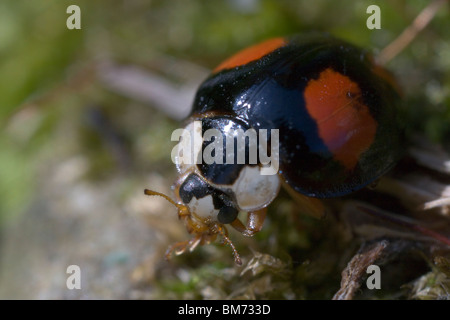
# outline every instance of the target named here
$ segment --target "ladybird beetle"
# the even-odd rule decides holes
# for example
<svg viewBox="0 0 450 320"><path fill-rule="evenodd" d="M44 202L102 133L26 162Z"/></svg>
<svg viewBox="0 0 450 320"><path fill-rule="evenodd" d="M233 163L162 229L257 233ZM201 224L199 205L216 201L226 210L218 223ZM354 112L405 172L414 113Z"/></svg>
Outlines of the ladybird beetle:
<svg viewBox="0 0 450 320"><path fill-rule="evenodd" d="M188 232L195 235L191 240L175 244L165 253L168 258L172 252L179 254L215 240L221 234L224 243L231 245L237 264L242 262L227 234L227 223L246 236L251 236L261 230L268 206L278 194L279 189L282 185L306 211L317 216L323 215L324 209L319 199L343 196L356 191L375 181L393 167L401 155L402 131L398 119L398 110L401 100L394 80L386 70L376 64L368 52L325 34L308 34L297 36L271 39L243 50L220 64L199 87L185 130L201 142L192 151L196 157L213 143L202 135L209 129L215 129L225 137L238 130L278 130L277 142L269 132L268 145L279 144L277 173L270 175L260 174L263 167L260 157L255 164L246 157L244 162L222 163L195 162L190 164L177 163L179 178L174 185L175 200L155 191L145 190L145 194L162 196L177 207L179 218L185 222ZM247 220L245 224L237 217L240 211L247 212ZM237 150L233 145L231 149L223 148L223 157ZM201 127L193 124L201 120Z"/></svg>

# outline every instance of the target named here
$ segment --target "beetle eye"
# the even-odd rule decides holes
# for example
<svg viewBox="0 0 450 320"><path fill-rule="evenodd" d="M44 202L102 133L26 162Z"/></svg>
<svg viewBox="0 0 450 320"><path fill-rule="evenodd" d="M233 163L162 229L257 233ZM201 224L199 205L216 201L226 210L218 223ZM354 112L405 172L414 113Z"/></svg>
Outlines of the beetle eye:
<svg viewBox="0 0 450 320"><path fill-rule="evenodd" d="M229 206L223 206L219 211L217 218L219 222L224 224L228 224L232 222L236 219L238 214L238 210L236 208Z"/></svg>

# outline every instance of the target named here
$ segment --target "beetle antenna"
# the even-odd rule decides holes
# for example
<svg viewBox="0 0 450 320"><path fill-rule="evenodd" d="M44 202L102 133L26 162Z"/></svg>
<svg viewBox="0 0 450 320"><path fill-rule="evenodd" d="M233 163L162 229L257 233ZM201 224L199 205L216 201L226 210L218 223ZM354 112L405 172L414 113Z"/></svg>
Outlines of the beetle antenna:
<svg viewBox="0 0 450 320"><path fill-rule="evenodd" d="M223 242L226 244L228 244L231 248L232 249L235 262L238 265L242 265L242 261L238 252L237 251L237 250L232 242L224 231L222 227L216 226L216 229L218 233L220 233L223 238Z"/></svg>
<svg viewBox="0 0 450 320"><path fill-rule="evenodd" d="M152 196L158 196L162 197L175 206L180 210L185 210L188 208L184 205L180 204L177 203L172 199L166 195L165 194L154 191L147 189L145 189L144 192L145 195Z"/></svg>

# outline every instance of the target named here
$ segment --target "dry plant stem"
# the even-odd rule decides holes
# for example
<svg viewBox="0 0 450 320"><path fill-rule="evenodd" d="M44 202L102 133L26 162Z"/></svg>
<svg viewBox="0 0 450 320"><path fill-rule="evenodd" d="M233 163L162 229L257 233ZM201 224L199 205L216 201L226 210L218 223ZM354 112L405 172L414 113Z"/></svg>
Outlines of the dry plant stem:
<svg viewBox="0 0 450 320"><path fill-rule="evenodd" d="M417 35L421 31L426 27L436 14L447 1L448 0L434 0L425 8L424 8L414 20L412 24L407 28L393 41L386 47L380 53L377 58L377 62L381 65L385 65L403 50Z"/></svg>
<svg viewBox="0 0 450 320"><path fill-rule="evenodd" d="M358 206L358 209L368 214L376 216L376 217L405 227L409 229L429 237L434 239L450 247L450 239L444 235L441 234L430 229L409 221L406 221L406 219L402 219L391 214L387 214L379 210L376 211L366 207Z"/></svg>
<svg viewBox="0 0 450 320"><path fill-rule="evenodd" d="M432 201L427 202L423 204L422 208L423 210L427 210L439 207L450 206L450 197L446 197L448 198L443 198Z"/></svg>
<svg viewBox="0 0 450 320"><path fill-rule="evenodd" d="M412 156L421 164L429 168L444 174L450 174L450 161L448 155L444 154L438 150L427 150L423 148L415 146L415 147L410 148L409 153Z"/></svg>
<svg viewBox="0 0 450 320"><path fill-rule="evenodd" d="M110 90L134 100L151 105L168 115L171 119L178 120L182 120L188 116L195 93L195 88L198 82L177 85L161 76L136 66L123 66L105 62L99 66L98 76L101 83Z"/></svg>
<svg viewBox="0 0 450 320"><path fill-rule="evenodd" d="M412 141L413 145L409 148L408 153L410 157L416 161L418 168L423 167L435 172L435 175L412 172L407 174L395 177L383 177L379 182L375 190L379 192L389 194L401 200L406 207L415 212L434 209L434 211L445 217L449 217L450 211L450 186L436 178L437 174L443 178L450 177L450 155L445 152L442 148L419 136L415 136Z"/></svg>
<svg viewBox="0 0 450 320"><path fill-rule="evenodd" d="M366 274L367 267L373 264L382 257L382 256L389 244L388 240L382 240L368 247L364 244L357 254L352 259L342 273L341 287L335 295L334 294L333 300L351 300L360 287L362 279Z"/></svg>

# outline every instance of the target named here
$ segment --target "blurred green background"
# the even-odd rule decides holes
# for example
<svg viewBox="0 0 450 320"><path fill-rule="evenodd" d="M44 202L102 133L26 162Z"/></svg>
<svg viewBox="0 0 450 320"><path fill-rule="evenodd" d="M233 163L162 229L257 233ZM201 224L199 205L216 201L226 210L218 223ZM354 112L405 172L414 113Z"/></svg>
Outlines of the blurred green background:
<svg viewBox="0 0 450 320"><path fill-rule="evenodd" d="M0 298L151 298L177 298L186 296L169 292L190 291L199 280L184 281L186 287L179 289L176 283L159 285L155 279L166 262L161 262L166 245L185 232L176 220L174 209L157 200L143 197L142 190L148 188L168 193L176 174L169 154L174 144L170 139L171 131L181 126L181 122L168 116L160 106L121 93L107 85L102 77L104 62L135 67L172 86L176 92L194 88L211 69L235 51L266 38L315 30L325 31L377 53L399 35L429 2L416 0L353 1L245 0L151 0L66 1L60 0L25 1L3 0L0 7ZM388 63L388 68L396 74L404 91L408 122L412 130L450 147L450 24L448 3L409 47ZM69 290L65 287L66 269L69 264L79 264L82 270L82 290ZM381 30L368 30L366 8L373 3L381 7ZM81 8L81 30L68 30L66 8L75 3ZM233 266L226 247L211 253L216 261ZM180 271L176 265L169 268L175 274ZM321 298L330 298L327 291Z"/></svg>

